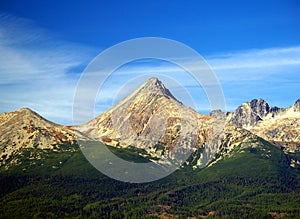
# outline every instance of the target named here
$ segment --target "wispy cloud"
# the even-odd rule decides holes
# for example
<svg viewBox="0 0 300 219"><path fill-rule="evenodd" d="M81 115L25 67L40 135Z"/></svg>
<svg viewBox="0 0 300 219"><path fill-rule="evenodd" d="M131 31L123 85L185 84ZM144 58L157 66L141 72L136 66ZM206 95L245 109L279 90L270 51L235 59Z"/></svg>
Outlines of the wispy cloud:
<svg viewBox="0 0 300 219"><path fill-rule="evenodd" d="M300 68L300 46L294 46L296 47L276 48L256 49L231 53L223 54L218 54L214 56L206 57L209 63L222 81L251 80L255 80L265 78L271 75L276 74L283 74L291 70L293 71Z"/></svg>
<svg viewBox="0 0 300 219"><path fill-rule="evenodd" d="M214 68L215 70L220 69L228 69L251 68L259 68L272 66L281 66L300 65L300 46L295 47L281 48L272 48L257 50L251 50L239 52L225 54L221 54L216 56L208 57L213 66L215 64L217 65Z"/></svg>
<svg viewBox="0 0 300 219"><path fill-rule="evenodd" d="M272 105L277 105L282 107L286 107L292 104L295 100L299 98L300 76L300 46L295 46L291 47L285 47L273 48L257 49L235 52L224 54L217 54L213 56L206 57L209 63L221 82L225 95L228 109L233 110L240 104L245 101L249 101L253 98L265 98Z"/></svg>
<svg viewBox="0 0 300 219"><path fill-rule="evenodd" d="M300 46L294 46L296 47L256 49L234 52L206 57L207 62L211 67L220 81L225 95L228 110L233 110L242 102L251 100L251 98L265 98L272 101L276 104L280 103L285 106L292 103L297 97L298 93L297 84L300 88ZM120 87L127 81L135 77L156 74L171 78L179 82L179 85L185 87L194 100L197 110L202 111L208 111L210 107L209 102L204 91L199 87L199 83L190 75L178 66L161 62L150 62L145 61L123 67L117 70L107 82L107 89L104 87L102 92L98 101L104 103L102 110L108 105L112 105ZM198 66L193 63L186 63L194 70L201 70L202 66ZM175 93L178 89L178 84L166 84ZM180 97L180 93L174 95ZM279 101L275 101L276 97Z"/></svg>
<svg viewBox="0 0 300 219"><path fill-rule="evenodd" d="M74 93L82 70L100 50L83 45L63 41L53 35L46 30L35 25L32 21L0 13L0 112L15 110L22 107L29 107L37 111L48 119L65 124L72 124L72 109ZM220 81L224 91L228 109L232 110L242 102L254 97L266 97L270 99L274 96L281 101L292 101L287 98L296 99L300 85L300 46L293 47L257 49L219 54L205 57L208 63L214 71ZM100 113L133 90L150 76L159 76L176 97L183 102L186 97L190 95L196 109L202 111L211 109L205 93L194 78L181 68L169 63L158 61L144 60L125 65L112 74L101 88L96 101L96 113ZM201 70L204 66L199 66L187 59L187 64L195 70ZM87 93L92 92L86 89Z"/></svg>
<svg viewBox="0 0 300 219"><path fill-rule="evenodd" d="M72 103L74 92L80 72L76 72L76 69L82 69L96 53L92 48L73 43L70 43L59 40L46 31L36 26L29 20L24 19L5 14L0 14L0 97L1 111L9 111L24 107L30 107L37 111L49 119L59 122L63 122L70 123L72 116Z"/></svg>

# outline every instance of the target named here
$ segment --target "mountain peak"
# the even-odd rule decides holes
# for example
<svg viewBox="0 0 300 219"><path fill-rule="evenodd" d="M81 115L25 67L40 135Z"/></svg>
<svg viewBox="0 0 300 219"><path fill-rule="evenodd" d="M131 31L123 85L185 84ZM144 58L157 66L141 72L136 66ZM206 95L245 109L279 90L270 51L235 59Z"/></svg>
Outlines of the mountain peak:
<svg viewBox="0 0 300 219"><path fill-rule="evenodd" d="M300 112L300 97L293 105L293 108L296 110L294 111Z"/></svg>
<svg viewBox="0 0 300 219"><path fill-rule="evenodd" d="M30 109L28 108L22 108L15 111L11 112L5 112L0 114L0 124L1 126L4 122L5 123L11 119L15 116L18 115L22 115L22 116L26 115L30 115L37 114Z"/></svg>
<svg viewBox="0 0 300 219"><path fill-rule="evenodd" d="M250 102L250 106L253 112L257 114L258 116L262 117L266 116L269 112L270 108L269 105L264 99L260 98L261 99L254 99Z"/></svg>
<svg viewBox="0 0 300 219"><path fill-rule="evenodd" d="M163 83L156 77L153 77L149 79L141 86L148 87L154 87L162 89L166 89Z"/></svg>
<svg viewBox="0 0 300 219"><path fill-rule="evenodd" d="M264 99L260 98L261 99L254 99L249 102L244 103L236 109L236 110L230 117L230 122L240 127L244 127L244 128L252 126L263 120L266 116L270 114L270 113L273 114L279 111L279 107L270 107L269 105Z"/></svg>
<svg viewBox="0 0 300 219"><path fill-rule="evenodd" d="M36 113L34 111L29 108L25 107L26 108L22 108L16 111L21 112L34 113Z"/></svg>
<svg viewBox="0 0 300 219"><path fill-rule="evenodd" d="M176 100L176 99L169 90L169 89L166 88L162 81L161 81L156 77L152 77L138 88L137 91L139 93L153 93L162 95L168 98L170 98Z"/></svg>
<svg viewBox="0 0 300 219"><path fill-rule="evenodd" d="M43 117L36 112L29 108L25 107L26 108L22 108L16 111L15 112L15 113L23 115L32 116L34 116L38 118L44 119Z"/></svg>
<svg viewBox="0 0 300 219"><path fill-rule="evenodd" d="M151 83L155 83L162 82L156 77L150 77L152 78L148 79L147 84L148 82Z"/></svg>
<svg viewBox="0 0 300 219"><path fill-rule="evenodd" d="M255 99L251 100L250 104L251 108L259 106L264 106L262 105L267 106L268 106L268 104L264 99L260 98L259 99Z"/></svg>

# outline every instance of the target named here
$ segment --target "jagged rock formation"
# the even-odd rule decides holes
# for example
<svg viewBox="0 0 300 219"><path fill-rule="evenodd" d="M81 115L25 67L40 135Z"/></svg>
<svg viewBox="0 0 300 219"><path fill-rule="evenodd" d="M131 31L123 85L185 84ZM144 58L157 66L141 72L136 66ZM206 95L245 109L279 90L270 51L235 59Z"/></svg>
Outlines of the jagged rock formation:
<svg viewBox="0 0 300 219"><path fill-rule="evenodd" d="M59 145L67 143L72 143L76 141L75 136L72 131L65 127L51 122L38 115L38 114L27 108L22 109L8 113L4 113L0 115L0 155L1 163L3 163L9 158L19 152L20 149L25 148L33 148L46 149L59 150Z"/></svg>
<svg viewBox="0 0 300 219"><path fill-rule="evenodd" d="M212 112L211 110L210 116L216 119L221 120L226 120L228 115L230 114L228 112L224 112L220 110L213 110Z"/></svg>
<svg viewBox="0 0 300 219"><path fill-rule="evenodd" d="M277 107L270 107L266 101L262 99L256 100L258 99L255 99L250 102L243 103L243 104L236 109L234 113L230 113L228 117L228 121L233 124L234 124L239 127L247 128L248 129L264 119L266 117L274 117L279 111L283 110Z"/></svg>
<svg viewBox="0 0 300 219"><path fill-rule="evenodd" d="M283 147L285 151L291 152L300 151L300 115L299 104L300 102L299 99L289 108L283 110L274 117L268 117L259 123L254 127L250 129L250 131L267 140L276 145Z"/></svg>
<svg viewBox="0 0 300 219"><path fill-rule="evenodd" d="M293 108L295 112L300 112L300 97L294 104L292 107Z"/></svg>
<svg viewBox="0 0 300 219"><path fill-rule="evenodd" d="M300 151L300 98L291 107L287 108L270 107L267 102L261 99L259 100L254 99L250 102L244 103L239 107L237 109L234 113L230 113L227 119L227 123L233 124L239 127L242 127L263 138L271 142L272 143L282 147L287 151L291 152Z"/></svg>

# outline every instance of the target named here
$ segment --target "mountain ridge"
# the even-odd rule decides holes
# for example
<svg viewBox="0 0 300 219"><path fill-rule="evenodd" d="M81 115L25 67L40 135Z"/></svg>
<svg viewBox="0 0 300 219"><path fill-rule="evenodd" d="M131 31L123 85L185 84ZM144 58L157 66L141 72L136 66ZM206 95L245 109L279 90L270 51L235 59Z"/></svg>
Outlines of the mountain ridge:
<svg viewBox="0 0 300 219"><path fill-rule="evenodd" d="M281 108L274 106L270 107L266 101L262 99L255 99L250 102L243 103L242 105L238 107L236 111L232 113L227 113L227 123L233 124L239 127L244 128L261 137L278 146L283 147L285 151L290 152L300 151L300 137L299 139L300 131L300 98L293 104L287 108Z"/></svg>
<svg viewBox="0 0 300 219"><path fill-rule="evenodd" d="M81 150L78 138L85 140L85 134L79 132L75 133L78 126L62 126L50 122L28 109L23 109L10 113L0 114L0 139L5 136L4 140L0 140L0 152L5 152L9 148L13 150L9 157L1 157L0 168L0 214L4 218L153 218L285 218L299 218L300 186L300 153L284 150L254 134L256 125L265 135L267 130L273 130L273 123L282 122L279 130L286 125L288 130L282 129L284 134L294 126L290 122L298 123L298 100L290 108L284 109L273 117L268 115L264 101L255 100L252 105L262 118L250 131L225 121L231 113L218 111L212 112L210 116L201 115L174 100L164 88L155 82L149 92L141 91L134 94L130 100L121 102L125 114L121 117L122 107L119 112L112 109L88 122L96 127L82 127L87 131L91 128L98 139L109 145L108 140L129 140L125 138L107 139L101 139L102 128L107 128L107 134L115 134L115 130L129 126L134 136L138 138L137 133L148 135L142 131L153 128L158 130L161 137L165 135L171 138L160 138L170 142L180 140L182 131L191 119L196 119L197 131L197 138L187 138L197 140L197 144L188 160L169 176L154 182L139 184L118 181L110 178L98 171L89 163ZM116 145L106 147L121 158L133 162L156 162L152 155L159 159L164 156L163 151L167 145L154 145L153 153L140 155L146 151L142 146ZM154 103L156 102L166 104L160 107ZM145 126L131 126L145 122ZM109 119L108 115L117 117ZM181 114L179 108L185 111ZM162 113L161 117L155 113Z"/></svg>
<svg viewBox="0 0 300 219"><path fill-rule="evenodd" d="M53 149L62 144L73 144L77 140L90 138L102 141L104 144L116 147L126 148L129 146L144 149L152 156L158 158L172 150L180 147L180 142L184 141L186 146L196 151L200 149L205 151L195 162L198 166L203 166L204 162L214 159L215 154L224 154L224 142L233 142L221 136L229 131L236 133L234 126L242 128L239 132L249 136L245 130L283 148L287 152L296 152L300 150L300 136L299 132L300 122L300 98L287 109L269 106L264 99L254 99L239 106L236 111L231 113L218 111L213 111L210 116L201 115L194 110L185 106L177 100L158 78L152 77L113 107L85 124L74 126L63 126L47 120L29 108L25 108L9 113L0 114L0 143L2 162L22 148L30 148ZM215 125L220 127L219 134L215 129ZM226 150L231 151L234 143ZM222 124L225 119L227 124Z"/></svg>

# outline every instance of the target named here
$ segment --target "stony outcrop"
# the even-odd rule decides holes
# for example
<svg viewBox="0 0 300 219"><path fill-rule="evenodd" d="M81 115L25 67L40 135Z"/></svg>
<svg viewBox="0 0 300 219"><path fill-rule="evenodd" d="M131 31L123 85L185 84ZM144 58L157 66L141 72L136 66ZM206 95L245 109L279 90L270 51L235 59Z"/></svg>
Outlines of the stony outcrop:
<svg viewBox="0 0 300 219"><path fill-rule="evenodd" d="M228 119L229 122L238 126L239 127L247 128L248 129L253 126L254 126L265 118L268 117L273 117L279 113L282 109L281 109L277 107L270 107L266 101L262 99L256 100L258 99L255 99L250 102L248 102L244 103L235 110L235 112L229 114Z"/></svg>

